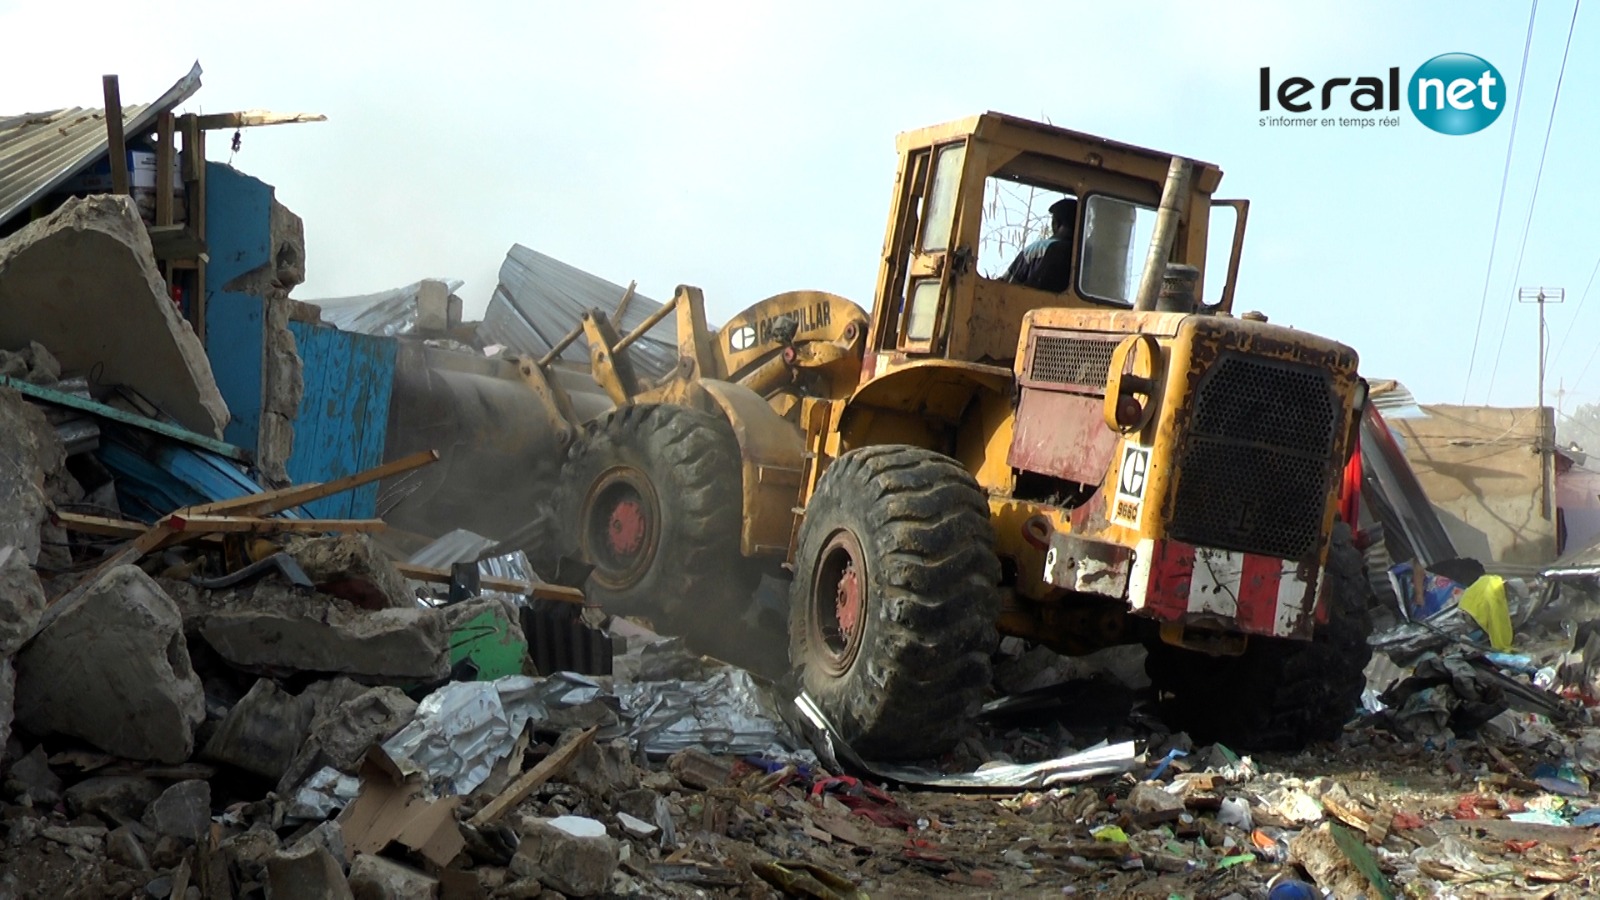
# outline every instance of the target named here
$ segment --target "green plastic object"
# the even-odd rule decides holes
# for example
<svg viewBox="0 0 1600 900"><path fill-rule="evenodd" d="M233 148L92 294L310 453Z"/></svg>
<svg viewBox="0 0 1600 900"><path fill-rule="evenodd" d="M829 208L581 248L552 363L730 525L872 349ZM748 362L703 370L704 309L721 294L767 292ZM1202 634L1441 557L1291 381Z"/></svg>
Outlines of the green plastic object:
<svg viewBox="0 0 1600 900"><path fill-rule="evenodd" d="M1348 829L1335 823L1330 829L1336 845L1357 870L1368 879L1384 900L1396 900L1397 894L1382 872L1378 862L1366 845L1364 839Z"/></svg>
<svg viewBox="0 0 1600 900"><path fill-rule="evenodd" d="M493 610L487 610L461 624L451 635L451 650L450 661L453 669L463 660L470 660L476 669L478 681L489 681L510 675L523 674L523 663L527 656L527 644L519 632L513 633L508 620Z"/></svg>

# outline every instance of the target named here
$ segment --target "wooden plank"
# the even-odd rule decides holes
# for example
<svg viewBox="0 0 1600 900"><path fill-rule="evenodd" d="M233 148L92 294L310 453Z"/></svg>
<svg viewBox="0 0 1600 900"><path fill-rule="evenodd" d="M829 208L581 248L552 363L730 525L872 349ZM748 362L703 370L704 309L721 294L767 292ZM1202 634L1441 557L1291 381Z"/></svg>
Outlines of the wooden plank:
<svg viewBox="0 0 1600 900"><path fill-rule="evenodd" d="M117 75L105 75L103 79L106 121L108 137L108 152L114 194L127 195L130 191L130 183L124 129L124 122Z"/></svg>
<svg viewBox="0 0 1600 900"><path fill-rule="evenodd" d="M290 124L321 122L328 121L323 114L297 113L279 113L263 110L248 110L235 112L203 115L198 117L198 127L203 130L217 130Z"/></svg>
<svg viewBox="0 0 1600 900"><path fill-rule="evenodd" d="M218 440L191 432L178 426L126 412L90 399L40 386L6 376L0 376L0 387L8 387L33 398L55 405L72 408L168 437L240 462L249 463L252 457L247 451Z"/></svg>
<svg viewBox="0 0 1600 900"><path fill-rule="evenodd" d="M158 142L156 154L156 196L155 225L160 226L168 226L173 224L173 185L172 171L176 160L174 142L174 115L170 112L165 112L158 117L157 124Z"/></svg>
<svg viewBox="0 0 1600 900"><path fill-rule="evenodd" d="M556 750L539 763L535 768L524 773L469 820L469 824L477 829L492 824L527 797L532 791L560 772L579 752L593 740L598 730L597 726L588 729L568 744Z"/></svg>
<svg viewBox="0 0 1600 900"><path fill-rule="evenodd" d="M53 520L63 527L75 532L122 538L134 538L144 533L150 527L142 523L106 517L66 512L56 512Z"/></svg>
<svg viewBox="0 0 1600 900"><path fill-rule="evenodd" d="M581 590L563 586L544 584L535 584L509 579L480 577L479 584L481 589L531 596L535 598L584 605L588 601ZM395 568L405 577L430 583L450 584L452 574L447 570L398 561Z"/></svg>
<svg viewBox="0 0 1600 900"><path fill-rule="evenodd" d="M326 482L292 486L285 488L191 507L178 511L185 516L213 515L224 513L247 516L265 516L431 464L440 458L437 451L422 451L349 476Z"/></svg>
<svg viewBox="0 0 1600 900"><path fill-rule="evenodd" d="M381 519L285 519L242 516L190 516L173 513L160 521L175 532L191 535L222 533L258 533L291 532L295 533L356 532L368 533L386 530L387 526Z"/></svg>
<svg viewBox="0 0 1600 900"><path fill-rule="evenodd" d="M207 241L207 187L205 153L205 132L196 125L192 130L195 140L195 152L198 163L196 181L189 194L192 198L191 215L188 223L203 247ZM203 347L207 334L207 318L208 288L206 270L209 256L203 251L198 258L190 322Z"/></svg>

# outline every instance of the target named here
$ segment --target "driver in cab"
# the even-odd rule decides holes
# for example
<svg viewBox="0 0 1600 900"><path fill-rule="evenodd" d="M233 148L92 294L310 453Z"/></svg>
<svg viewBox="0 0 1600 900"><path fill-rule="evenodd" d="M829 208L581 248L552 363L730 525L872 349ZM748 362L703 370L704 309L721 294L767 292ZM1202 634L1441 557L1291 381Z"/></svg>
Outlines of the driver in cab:
<svg viewBox="0 0 1600 900"><path fill-rule="evenodd" d="M1071 283L1072 234L1077 204L1076 198L1066 197L1049 206L1052 227L1051 234L1025 246L1004 273L1001 280L1055 293L1066 291Z"/></svg>

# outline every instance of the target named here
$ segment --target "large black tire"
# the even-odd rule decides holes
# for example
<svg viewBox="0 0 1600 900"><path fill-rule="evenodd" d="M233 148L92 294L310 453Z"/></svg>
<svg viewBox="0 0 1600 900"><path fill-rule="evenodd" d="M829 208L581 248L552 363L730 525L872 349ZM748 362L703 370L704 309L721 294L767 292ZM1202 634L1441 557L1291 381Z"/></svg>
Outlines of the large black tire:
<svg viewBox="0 0 1600 900"><path fill-rule="evenodd" d="M857 754L876 760L933 758L947 751L962 737L981 704L991 678L990 657L997 640L999 567L986 499L973 477L950 458L916 447L877 446L846 452L826 470L808 504L801 530L790 600L790 659L805 690Z"/></svg>
<svg viewBox="0 0 1600 900"><path fill-rule="evenodd" d="M1242 657L1212 657L1153 641L1150 646L1145 669L1162 698L1161 713L1169 727L1186 732L1199 743L1220 742L1239 749L1294 752L1313 742L1336 740L1360 708L1360 698L1366 684L1364 670L1371 657L1368 603L1371 591L1361 553L1354 548L1348 526L1340 523L1332 536L1324 576L1324 593L1330 605L1328 622L1318 628L1311 642L1253 638Z"/></svg>
<svg viewBox="0 0 1600 900"><path fill-rule="evenodd" d="M741 465L735 437L725 419L686 407L670 405L623 406L595 423L569 453L557 501L566 553L594 566L586 587L587 596L609 613L647 617L668 631L682 634L708 653L706 635L720 632L748 606L760 572L741 556Z"/></svg>

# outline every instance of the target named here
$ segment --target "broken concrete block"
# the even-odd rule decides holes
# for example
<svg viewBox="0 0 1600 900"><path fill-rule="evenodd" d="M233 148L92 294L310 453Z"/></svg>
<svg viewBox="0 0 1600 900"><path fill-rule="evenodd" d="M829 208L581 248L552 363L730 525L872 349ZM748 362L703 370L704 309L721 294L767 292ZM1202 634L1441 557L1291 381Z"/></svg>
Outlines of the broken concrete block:
<svg viewBox="0 0 1600 900"><path fill-rule="evenodd" d="M348 879L348 883L355 900L420 900L438 897L438 881L422 872L384 858L368 854L359 854L351 864Z"/></svg>
<svg viewBox="0 0 1600 900"><path fill-rule="evenodd" d="M609 799L616 793L638 785L641 773L634 761L632 748L627 740L619 739L603 743L591 742L579 750L572 762L553 780L582 786L603 798Z"/></svg>
<svg viewBox="0 0 1600 900"><path fill-rule="evenodd" d="M584 897L597 895L605 891L620 862L618 842L608 836L604 824L594 819L576 816L562 816L553 819L525 818L520 829L523 838L512 861L511 872L521 878L536 877L547 886L568 895Z"/></svg>
<svg viewBox="0 0 1600 900"><path fill-rule="evenodd" d="M415 333L441 333L449 329L451 324L449 315L450 297L449 285L442 281L434 279L424 279L419 283L416 298L416 317L412 328Z"/></svg>
<svg viewBox="0 0 1600 900"><path fill-rule="evenodd" d="M313 711L311 703L282 691L270 679L259 679L239 702L230 709L205 747L203 754L208 759L226 763L273 780L281 778L307 736Z"/></svg>
<svg viewBox="0 0 1600 900"><path fill-rule="evenodd" d="M377 687L339 705L328 719L316 727L316 737L332 764L345 771L354 771L370 747L383 742L409 723L416 714L417 704L396 687Z"/></svg>
<svg viewBox="0 0 1600 900"><path fill-rule="evenodd" d="M211 821L211 793L209 783L201 780L187 780L175 784L162 793L147 809L142 824L158 834L186 840L197 840L206 833Z"/></svg>
<svg viewBox="0 0 1600 900"><path fill-rule="evenodd" d="M405 683L443 678L448 672L449 641L438 611L417 607L366 612L352 608L320 594L302 598L271 582L261 581L250 595L236 595L237 604L206 614L199 626L200 635L228 662L239 667L344 674L368 680L387 680Z"/></svg>
<svg viewBox="0 0 1600 900"><path fill-rule="evenodd" d="M47 519L50 496L49 481L52 474L61 470L65 461L65 450L44 415L17 392L9 388L0 388L0 459L7 460L0 468L0 546L8 545L21 548L30 564L38 561L41 548L40 532ZM4 318L4 306L0 303L0 319Z"/></svg>
<svg viewBox="0 0 1600 900"><path fill-rule="evenodd" d="M1129 808L1138 813L1182 812L1185 808L1185 803L1182 798L1154 784L1147 782L1141 782L1135 786L1128 796L1126 803Z"/></svg>
<svg viewBox="0 0 1600 900"><path fill-rule="evenodd" d="M10 659L0 659L0 768L3 768L4 749L11 736L15 695L15 669Z"/></svg>
<svg viewBox="0 0 1600 900"><path fill-rule="evenodd" d="M81 595L50 610L53 616L17 658L16 722L34 734L61 734L81 738L110 753L132 759L179 763L187 760L194 750L194 730L204 718L203 688L190 663L177 606L148 575L134 565L112 568Z"/></svg>
<svg viewBox="0 0 1600 900"><path fill-rule="evenodd" d="M36 630L46 606L46 597L39 579L31 567L23 550L13 546L0 547L0 657L8 657L17 652Z"/></svg>
<svg viewBox="0 0 1600 900"><path fill-rule="evenodd" d="M305 844L276 852L266 860L266 894L269 900L284 900L304 898L308 900L353 900L352 891L337 860L327 849L313 844Z"/></svg>
<svg viewBox="0 0 1600 900"><path fill-rule="evenodd" d="M366 535L357 533L299 540L288 547L288 551L322 592L345 599L364 609L413 608L417 605L415 597L391 560Z"/></svg>
<svg viewBox="0 0 1600 900"><path fill-rule="evenodd" d="M110 859L126 867L142 872L151 870L151 866L144 848L131 827L126 825L109 832L106 843L106 853Z"/></svg>
<svg viewBox="0 0 1600 900"><path fill-rule="evenodd" d="M1362 870L1377 871L1376 862L1368 867L1350 858L1335 836L1332 829L1341 827L1325 822L1315 828L1303 829L1289 841L1289 860L1304 868L1318 886L1329 890L1334 897L1370 897L1393 896L1388 884L1375 884ZM1364 838L1352 837L1358 855L1365 851Z"/></svg>
<svg viewBox="0 0 1600 900"><path fill-rule="evenodd" d="M131 197L102 195L69 200L54 212L0 241L0 346L16 347L35 339L51 349L65 371L85 373L96 369L99 382L126 384L141 393L187 428L218 439L230 417L201 343L170 300L154 258L147 232Z"/></svg>
<svg viewBox="0 0 1600 900"><path fill-rule="evenodd" d="M161 787L151 779L135 776L95 776L79 782L66 790L65 797L68 811L74 816L93 815L113 825L142 820L145 811L162 793Z"/></svg>
<svg viewBox="0 0 1600 900"><path fill-rule="evenodd" d="M62 780L50 770L43 744L36 746L30 753L13 763L7 772L3 785L5 794L20 804L37 808L49 808L59 801L62 784Z"/></svg>
<svg viewBox="0 0 1600 900"><path fill-rule="evenodd" d="M243 882L265 882L267 876L266 865L281 849L281 844L276 834L268 828L258 826L247 831L229 837L217 847L217 851Z"/></svg>
<svg viewBox="0 0 1600 900"><path fill-rule="evenodd" d="M338 863L342 873L348 864L344 863L347 858L341 825L334 821L325 821L292 842L289 849L296 850L309 846L326 850Z"/></svg>
<svg viewBox="0 0 1600 900"><path fill-rule="evenodd" d="M47 348L35 341L29 341L27 346L15 351L0 350L0 375L43 386L55 385L60 379L61 375L60 364Z"/></svg>

